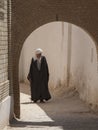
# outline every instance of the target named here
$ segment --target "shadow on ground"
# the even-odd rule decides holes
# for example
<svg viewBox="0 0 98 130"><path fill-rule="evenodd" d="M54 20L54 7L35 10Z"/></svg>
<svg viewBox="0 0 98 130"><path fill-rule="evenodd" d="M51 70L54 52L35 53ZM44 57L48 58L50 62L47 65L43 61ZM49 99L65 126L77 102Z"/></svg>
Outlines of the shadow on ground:
<svg viewBox="0 0 98 130"><path fill-rule="evenodd" d="M22 84L21 87L21 93L23 93L22 98L26 95L25 99L23 100L21 100L21 105L22 109L20 110L24 111L23 116L22 114L22 119L19 120L15 119L12 120L10 126L16 130L22 128L30 128L30 130L34 128L36 130L38 129L43 130L41 129L47 130L45 129L54 130L98 130L98 118L97 113L92 113L91 111L86 104L81 101L76 93L74 95L73 93L64 95L57 96L53 95L52 100L48 101L50 102L43 103L39 103L39 102L35 104L30 101L30 87ZM42 114L38 113L36 116L38 110L39 113L40 108L44 114ZM47 118L45 121L46 116L50 118L51 120L48 121ZM34 116L32 116L32 113L36 113ZM29 117L30 119L30 120L28 119ZM43 118L42 119L42 120L39 119ZM31 115L31 119L30 117ZM26 112L28 113L25 113Z"/></svg>
<svg viewBox="0 0 98 130"><path fill-rule="evenodd" d="M21 121L13 120L11 123L11 127L15 127L13 128L17 127L15 128L19 127L22 128L20 127L24 128L22 127L26 128L24 127L33 128L37 128L35 129L40 128L45 128L45 130L46 130L47 126L48 127L51 129L53 127L57 128L55 129L58 130L98 130L98 118L96 119L86 119L82 117L80 117L76 119L74 118L67 118L64 120L60 121L56 119L55 118L54 122L35 122L25 121Z"/></svg>

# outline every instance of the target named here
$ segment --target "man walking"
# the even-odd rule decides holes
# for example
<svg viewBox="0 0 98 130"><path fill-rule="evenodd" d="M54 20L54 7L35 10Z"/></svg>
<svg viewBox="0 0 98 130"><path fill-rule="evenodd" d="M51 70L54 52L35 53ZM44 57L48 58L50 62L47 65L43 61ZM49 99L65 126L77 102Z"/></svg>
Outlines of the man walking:
<svg viewBox="0 0 98 130"><path fill-rule="evenodd" d="M31 100L35 101L33 102L37 102L39 99L41 103L44 103L44 100L46 100L46 101L50 99L51 97L50 93L49 92L48 85L49 77L49 73L48 66L45 56L42 56L42 54L43 50L39 48L38 49L37 48L35 52L36 58L34 59L33 57L32 59L29 72L28 77L29 82L30 80L31 90Z"/></svg>

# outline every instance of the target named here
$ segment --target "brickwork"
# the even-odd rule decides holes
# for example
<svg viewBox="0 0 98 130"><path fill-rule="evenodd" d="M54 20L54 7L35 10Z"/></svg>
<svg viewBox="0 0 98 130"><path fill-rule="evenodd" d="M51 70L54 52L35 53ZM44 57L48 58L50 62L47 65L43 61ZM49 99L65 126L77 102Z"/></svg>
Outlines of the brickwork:
<svg viewBox="0 0 98 130"><path fill-rule="evenodd" d="M81 27L82 28L89 33L94 40L95 40L96 46L97 48L98 40L98 0L54 0L12 0L12 43L11 47L12 51L10 52L12 55L12 73L13 77L11 79L13 83L14 91L14 103L15 101L14 107L14 111L17 117L19 117L20 111L20 106L19 104L20 100L19 91L18 72L19 58L22 47L24 42L29 35L36 29L42 25L43 25L50 22L57 21L63 21L71 23Z"/></svg>
<svg viewBox="0 0 98 130"><path fill-rule="evenodd" d="M0 102L6 97L9 95L9 88L8 73L8 34L7 19L7 0L0 0Z"/></svg>

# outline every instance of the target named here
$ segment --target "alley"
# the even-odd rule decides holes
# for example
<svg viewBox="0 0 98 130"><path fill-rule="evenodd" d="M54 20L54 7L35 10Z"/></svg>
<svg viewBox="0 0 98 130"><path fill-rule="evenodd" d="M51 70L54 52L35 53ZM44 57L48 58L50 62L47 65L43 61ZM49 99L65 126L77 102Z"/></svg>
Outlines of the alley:
<svg viewBox="0 0 98 130"><path fill-rule="evenodd" d="M52 129L61 130L98 130L98 0L61 0L63 1L57 0L0 0L0 130L44 130L54 130ZM43 78L49 79L50 94L52 95L52 99L47 102L43 104L38 102L36 103L31 102L30 97L30 88L27 84L28 84L27 76L29 72L32 59L32 56L36 61L36 55L35 50L39 48L43 50L41 55L46 57L47 64L49 68L49 78L45 74ZM42 56L40 58L36 63L38 69L40 70L41 64ZM20 81L26 84L22 84L20 85ZM44 94L47 95L44 90Z"/></svg>
<svg viewBox="0 0 98 130"><path fill-rule="evenodd" d="M56 92L52 94L52 100L51 100L46 103L41 104L40 102L36 103L36 104L30 101L30 91L29 86L21 84L21 119L19 120L13 120L11 124L11 125L4 129L5 130L98 130L98 115L97 113L93 113L90 109L85 103L80 100L79 101L78 93L73 90L74 91L66 90L65 93L62 87L61 90L56 90ZM53 92L53 90L50 91Z"/></svg>

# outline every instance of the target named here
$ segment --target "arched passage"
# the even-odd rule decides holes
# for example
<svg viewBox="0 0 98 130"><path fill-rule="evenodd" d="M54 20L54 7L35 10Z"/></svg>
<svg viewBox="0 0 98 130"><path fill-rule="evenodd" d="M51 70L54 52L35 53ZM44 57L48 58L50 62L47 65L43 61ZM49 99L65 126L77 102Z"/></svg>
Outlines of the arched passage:
<svg viewBox="0 0 98 130"><path fill-rule="evenodd" d="M49 87L54 91L58 92L58 96L60 92L61 93L65 94L67 89L73 89L79 92L80 98L85 101L91 104L95 102L96 98L96 92L94 92L94 88L96 91L97 84L96 86L97 78L97 53L95 44L91 37L82 29L72 24L64 22L51 22L40 27L31 33L24 43L22 51L20 67L20 80L21 80L26 83L29 81L27 81L27 77L29 70L30 63L33 55L34 58L35 56L34 52L36 48L40 47L44 50L44 54L47 58L49 66L50 74Z"/></svg>
<svg viewBox="0 0 98 130"><path fill-rule="evenodd" d="M17 0L18 1L12 0L12 37L11 52L12 57L9 58L9 63L13 65L12 66L9 71L13 76L9 78L12 83L13 90L14 96L14 112L17 118L18 117L20 116L19 96L19 91L18 72L19 58L22 47L25 40L32 31L33 31L40 26L53 21L63 21L72 23L78 26L79 26L85 30L93 37L96 42L97 43L98 41L98 29L97 31L98 25L98 20L97 13L96 13L98 10L97 5L98 7L98 3L96 0L92 1L86 0L88 1L85 1L81 0L82 1L75 0L77 1L71 0L66 0L68 1L63 0L62 2L57 0L51 1L53 0L46 0L48 1L40 0L42 1L30 0L25 0L23 1ZM97 48L97 44L96 45Z"/></svg>

